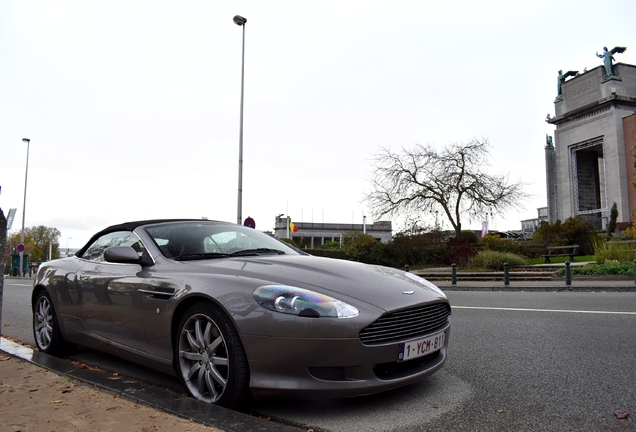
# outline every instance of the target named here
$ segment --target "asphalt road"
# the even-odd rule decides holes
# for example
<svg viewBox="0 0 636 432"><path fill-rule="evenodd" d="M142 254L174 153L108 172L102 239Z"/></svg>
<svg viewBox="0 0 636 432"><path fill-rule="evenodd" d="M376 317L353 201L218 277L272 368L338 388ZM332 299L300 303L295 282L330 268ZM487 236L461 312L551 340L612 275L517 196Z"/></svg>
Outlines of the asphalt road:
<svg viewBox="0 0 636 432"><path fill-rule="evenodd" d="M423 431L569 431L636 430L636 293L568 292L452 292L447 293L453 307L453 322L448 361L442 370L422 383L394 391L360 398L320 401L298 401L280 400L257 402L252 408L253 413L291 424L313 428L317 431L359 431L372 432ZM7 279L5 283L2 320L2 334L33 345L29 304L30 282ZM80 350L75 356L84 362L137 377L179 390L178 380L89 350ZM629 412L634 420L619 420L613 413Z"/></svg>

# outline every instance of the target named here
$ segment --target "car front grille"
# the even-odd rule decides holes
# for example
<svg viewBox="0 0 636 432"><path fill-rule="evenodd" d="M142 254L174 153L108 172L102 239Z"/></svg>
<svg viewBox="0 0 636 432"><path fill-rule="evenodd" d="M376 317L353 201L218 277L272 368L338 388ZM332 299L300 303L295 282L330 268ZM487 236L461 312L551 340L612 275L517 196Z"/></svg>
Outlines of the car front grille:
<svg viewBox="0 0 636 432"><path fill-rule="evenodd" d="M451 309L449 303L437 303L391 313L383 316L370 325L363 329L360 333L360 338L363 344L370 345L399 341L423 335L434 331L444 327L451 313Z"/></svg>

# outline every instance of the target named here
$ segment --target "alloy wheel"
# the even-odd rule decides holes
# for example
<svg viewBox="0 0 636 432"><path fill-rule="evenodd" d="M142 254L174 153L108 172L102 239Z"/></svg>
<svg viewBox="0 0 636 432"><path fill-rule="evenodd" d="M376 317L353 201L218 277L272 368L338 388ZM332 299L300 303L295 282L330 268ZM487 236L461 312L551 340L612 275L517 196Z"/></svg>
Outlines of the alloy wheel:
<svg viewBox="0 0 636 432"><path fill-rule="evenodd" d="M229 369L229 362L226 342L219 328L213 320L205 314L199 313L189 317L180 330L178 349L180 369L183 380L191 394L196 398L206 402L215 403L222 395L228 383Z"/></svg>
<svg viewBox="0 0 636 432"><path fill-rule="evenodd" d="M51 303L46 296L43 295L38 298L34 314L34 332L38 348L41 350L46 351L50 346L53 334L53 315Z"/></svg>

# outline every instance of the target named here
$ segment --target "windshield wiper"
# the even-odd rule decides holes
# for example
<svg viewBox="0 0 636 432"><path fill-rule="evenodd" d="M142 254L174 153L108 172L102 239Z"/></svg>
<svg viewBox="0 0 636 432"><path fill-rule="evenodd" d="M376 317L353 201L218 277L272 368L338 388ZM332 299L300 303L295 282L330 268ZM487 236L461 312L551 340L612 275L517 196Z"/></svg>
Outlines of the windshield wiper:
<svg viewBox="0 0 636 432"><path fill-rule="evenodd" d="M234 252L229 255L234 256L251 256L271 253L280 255L285 254L285 252L277 249L265 248L257 248L253 249L247 249Z"/></svg>
<svg viewBox="0 0 636 432"><path fill-rule="evenodd" d="M232 254L222 253L214 253L201 253L189 254L179 255L172 258L178 260L187 260L208 259L228 257Z"/></svg>

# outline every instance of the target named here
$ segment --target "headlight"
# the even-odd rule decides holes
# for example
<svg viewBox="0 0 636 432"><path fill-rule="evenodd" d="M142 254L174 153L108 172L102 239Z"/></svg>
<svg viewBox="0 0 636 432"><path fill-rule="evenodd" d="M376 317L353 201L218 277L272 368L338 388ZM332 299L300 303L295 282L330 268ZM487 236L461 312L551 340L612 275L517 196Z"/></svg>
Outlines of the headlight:
<svg viewBox="0 0 636 432"><path fill-rule="evenodd" d="M267 309L278 312L306 317L320 317L349 318L357 316L359 312L356 308L346 303L326 295L321 294L305 289L290 286L268 285L257 288L253 293L254 300L261 306Z"/></svg>
<svg viewBox="0 0 636 432"><path fill-rule="evenodd" d="M442 292L442 290L435 285L429 281L414 274L409 272L405 272L405 276L406 276L412 280L417 282L423 285L441 295L446 299L446 295Z"/></svg>

